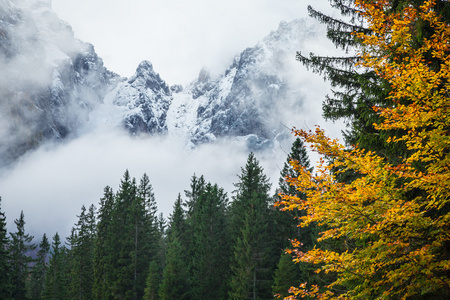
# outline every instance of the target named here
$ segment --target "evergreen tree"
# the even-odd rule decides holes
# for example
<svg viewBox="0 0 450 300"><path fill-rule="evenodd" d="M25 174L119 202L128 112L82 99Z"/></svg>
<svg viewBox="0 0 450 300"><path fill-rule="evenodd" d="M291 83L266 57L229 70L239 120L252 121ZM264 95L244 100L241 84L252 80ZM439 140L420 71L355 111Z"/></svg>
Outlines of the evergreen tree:
<svg viewBox="0 0 450 300"><path fill-rule="evenodd" d="M332 95L327 97L323 104L323 115L326 119L333 120L344 119L347 123L348 129L344 134L347 144L354 144L359 143L361 146L379 150L387 146L379 136L379 134L372 125L380 120L371 108L376 104L385 103L385 99L389 92L386 86L372 70L357 67L358 57L351 54L359 52L362 46L354 32L371 32L361 24L363 24L357 10L354 6L354 0L331 0L331 6L338 10L347 21L329 16L309 6L308 9L310 16L327 25L327 37L338 47L351 55L336 57L323 57L312 54L307 57L300 52L297 53L297 59L315 72L321 74L330 81L333 88Z"/></svg>
<svg viewBox="0 0 450 300"><path fill-rule="evenodd" d="M163 279L163 272L164 268L167 249L167 241L165 232L166 230L166 221L161 212L160 214L156 219L157 228L158 232L158 242L157 251L155 255L150 262L145 289L144 299L159 299L160 293L160 289Z"/></svg>
<svg viewBox="0 0 450 300"><path fill-rule="evenodd" d="M319 233L322 229L315 222L306 227L300 226L300 217L306 216L306 211L302 210L294 209L292 210L280 211L276 214L277 227L279 231L278 235L283 237L282 248L291 247L290 240L296 240L300 242L300 250L305 252L315 247L318 243ZM282 252L274 279L273 293L288 296L287 290L292 286L296 286L305 281L315 284L322 280L327 280L324 278L319 279L317 274L314 272L315 268L310 264L299 262L296 266L292 260L292 256ZM291 195L303 200L306 200L306 194L287 182L285 178L298 178L299 172L292 167L292 163L309 172L313 172L307 152L301 139L297 138L294 142L280 175L278 193L282 195ZM339 248L340 241L334 243L328 243L327 248ZM281 201L280 197L276 195L276 201ZM291 262L287 262L290 258ZM282 210L283 206L279 207ZM278 206L280 202L276 204Z"/></svg>
<svg viewBox="0 0 450 300"><path fill-rule="evenodd" d="M169 226L167 230L168 243L175 236L186 238L187 232L187 226L186 221L185 212L183 208L183 202L180 194L179 193L175 202L172 214L169 218Z"/></svg>
<svg viewBox="0 0 450 300"><path fill-rule="evenodd" d="M158 300L159 298L159 289L161 282L162 277L160 273L160 268L157 261L156 260L152 260L149 266L149 270L145 289L144 300Z"/></svg>
<svg viewBox="0 0 450 300"><path fill-rule="evenodd" d="M50 244L45 232L39 245L39 250L37 254L36 262L32 270L31 274L31 278L29 283L28 294L28 298L33 299L42 299L45 286L45 281L46 275L48 268L48 258L50 250Z"/></svg>
<svg viewBox="0 0 450 300"><path fill-rule="evenodd" d="M231 214L234 258L232 262L232 275L229 295L234 299L269 299L273 298L271 293L272 277L272 273L276 266L280 251L276 246L276 237L274 225L273 210L268 207L271 200L269 194L270 186L269 181L252 152L248 158L245 168L242 168L239 177L239 182L235 185L237 189L235 193L234 200L231 206ZM244 286L247 290L246 294L243 292ZM248 272L251 271L250 278Z"/></svg>
<svg viewBox="0 0 450 300"><path fill-rule="evenodd" d="M46 274L45 285L43 296L43 299L62 300L68 299L68 282L69 284L68 275L68 265L69 261L67 259L68 254L66 249L63 245L62 247L60 237L58 233L56 233L53 238L52 245L52 255L49 262L49 267Z"/></svg>
<svg viewBox="0 0 450 300"><path fill-rule="evenodd" d="M88 212L83 204L78 222L75 227L70 241L72 245L71 250L71 271L70 294L70 299L92 299L93 277L93 257L95 238L95 209L93 205L91 205Z"/></svg>
<svg viewBox="0 0 450 300"><path fill-rule="evenodd" d="M296 209L292 211L278 211L275 215L275 220L277 224L278 234L281 238L279 246L282 249L290 245L289 241L295 238L301 241L305 247L309 248L313 247L318 236L315 235L316 232L314 224L305 228L299 226L300 221L297 219L301 216L305 215L305 211L299 211ZM278 206L281 199L278 195L292 195L304 200L305 198L305 193L297 189L286 181L286 178L294 178L299 176L298 172L293 169L291 163L295 163L311 173L313 169L310 164L308 154L301 139L297 138L292 145L291 150L280 174L279 182L279 186L277 190L277 195L274 196L276 202L275 205L281 210L284 208Z"/></svg>
<svg viewBox="0 0 450 300"><path fill-rule="evenodd" d="M100 206L98 211L97 220L96 237L94 249L93 276L94 274L93 287L93 294L95 299L109 299L111 296L111 276L113 272L113 262L112 254L114 250L112 226L112 216L115 198L113 191L108 185L104 189L104 195L100 200Z"/></svg>
<svg viewBox="0 0 450 300"><path fill-rule="evenodd" d="M182 202L181 197L179 194L174 206L174 210L170 218L170 221L168 233L168 247L163 274L163 278L159 293L161 300L182 299L191 299L189 294L190 290L189 273L189 266L186 260L186 255L187 249L182 239L183 236L186 232L186 221L184 215L184 211L182 207Z"/></svg>
<svg viewBox="0 0 450 300"><path fill-rule="evenodd" d="M198 192L196 205L189 220L192 234L192 241L190 250L192 266L192 294L194 299L227 299L227 285L229 270L229 260L230 256L229 235L226 212L228 200L224 191L215 184L208 183Z"/></svg>
<svg viewBox="0 0 450 300"><path fill-rule="evenodd" d="M291 255L287 253L282 253L276 270L274 276L274 284L272 287L273 294L282 299L286 297L290 296L289 289L293 286L297 286L303 282L307 282L307 280L302 280L299 275L299 270L298 265L295 264Z"/></svg>
<svg viewBox="0 0 450 300"><path fill-rule="evenodd" d="M310 16L327 25L327 37L339 48L350 54L341 57L319 56L311 53L308 58L298 51L297 59L315 72L321 74L330 81L333 88L332 95L327 97L323 103L323 116L329 120L344 120L347 124L348 129L344 133L345 140L347 145L358 145L362 148L375 151L393 162L398 162L400 157L405 157L412 152L406 150L405 143L389 143L385 141L389 137L402 135L402 130L376 130L373 124L379 124L382 120L379 115L373 110L373 106L388 107L392 105L388 97L391 90L387 81L379 76L370 68L362 68L356 64L361 61L361 56L351 54L362 53L365 47L356 33L371 34L371 30L365 27L360 10L355 7L354 0L330 0L331 6L336 9L346 21L328 15L309 6L308 9ZM412 47L419 48L423 43L424 39L429 38L433 33L428 23L420 21L415 24L415 34ZM418 6L425 1L393 1L386 3L386 13L394 13L409 5ZM446 1L438 1L434 8L447 23L450 19L450 3ZM432 67L436 67L441 63L428 52L427 59ZM393 57L396 53L385 53ZM402 99L402 103L405 103L406 99Z"/></svg>
<svg viewBox="0 0 450 300"><path fill-rule="evenodd" d="M97 299L123 298L128 299L143 299L146 282L149 275L149 266L151 261L158 258L162 235L159 230L159 221L157 215L157 209L152 187L146 174L142 177L138 186L127 170L124 174L118 191L115 195L109 186L104 189L104 196L100 201L97 230L97 237L94 248L94 276L93 293Z"/></svg>
<svg viewBox="0 0 450 300"><path fill-rule="evenodd" d="M134 228L134 250L133 254L134 272L134 288L138 299L143 299L146 282L149 275L149 268L150 262L157 259L157 255L159 251L160 241L161 236L158 230L158 226L157 207L155 197L148 176L144 172L137 190L137 195L134 202L133 216Z"/></svg>
<svg viewBox="0 0 450 300"><path fill-rule="evenodd" d="M187 198L185 205L187 208L187 218L189 218L195 210L198 202L198 199L200 195L203 191L205 187L206 183L204 177L204 176L197 177L195 173L191 179L190 190L185 190L185 194Z"/></svg>
<svg viewBox="0 0 450 300"><path fill-rule="evenodd" d="M296 138L291 147L291 151L288 155L287 159L280 174L281 175L278 182L279 184L279 191L284 194L296 195L303 199L305 196L305 194L297 190L296 187L290 184L286 180L286 178L291 177L296 177L299 175L297 171L292 168L291 162L294 162L312 173L313 168L311 166L308 154L305 148L304 144L300 138Z"/></svg>
<svg viewBox="0 0 450 300"><path fill-rule="evenodd" d="M160 297L162 300L181 299L194 299L189 296L190 287L189 286L189 274L185 258L185 249L182 245L178 236L173 236L169 242L165 266L163 274L163 279L160 290Z"/></svg>
<svg viewBox="0 0 450 300"><path fill-rule="evenodd" d="M135 268L134 256L135 244L135 224L132 217L134 213L135 206L134 202L136 197L137 189L135 178L131 178L127 169L120 183L119 189L115 197L116 198L112 213L112 221L110 234L112 235L112 244L114 249L111 255L112 270L110 286L112 287L112 296L130 299L135 299L137 296L134 286L135 278L134 274Z"/></svg>
<svg viewBox="0 0 450 300"><path fill-rule="evenodd" d="M13 294L13 298L18 299L16 300L26 299L26 285L29 275L29 267L33 260L31 256L29 256L28 252L35 249L35 245L31 243L33 236L25 233L25 223L23 211L21 211L20 217L14 221L18 230L14 233L10 233L11 237L11 245L10 249L11 257L12 274Z"/></svg>
<svg viewBox="0 0 450 300"><path fill-rule="evenodd" d="M258 299L258 293L256 289L256 272L257 262L255 258L252 240L252 235L249 221L250 217L247 215L245 218L244 227L242 228L240 236L238 236L233 248L234 252L234 258L233 263L231 266L232 274L229 293L229 298L233 300L250 299Z"/></svg>
<svg viewBox="0 0 450 300"><path fill-rule="evenodd" d="M162 213L156 218L156 222L158 231L158 245L156 254L150 262L145 289L144 299L160 299L160 288L162 283L163 277L163 273L167 248L165 236L166 221Z"/></svg>
<svg viewBox="0 0 450 300"><path fill-rule="evenodd" d="M158 299L159 287L162 280L162 273L164 261L164 254L165 248L163 242L164 230L164 226L159 219L155 197L148 176L144 173L140 181L140 184L138 188L138 195L142 200L146 207L145 230L145 252L141 256L141 260L145 260L145 264L140 263L142 267L148 266L147 272L142 272L141 279L142 280L146 279L145 283L139 283L139 287L145 287L144 291L144 299Z"/></svg>
<svg viewBox="0 0 450 300"><path fill-rule="evenodd" d="M3 299L7 300L11 299L12 295L12 289L13 287L11 283L12 273L10 262L10 251L9 253L10 242L7 235L6 223L6 219L5 215L1 210L1 196L0 198L0 299Z"/></svg>

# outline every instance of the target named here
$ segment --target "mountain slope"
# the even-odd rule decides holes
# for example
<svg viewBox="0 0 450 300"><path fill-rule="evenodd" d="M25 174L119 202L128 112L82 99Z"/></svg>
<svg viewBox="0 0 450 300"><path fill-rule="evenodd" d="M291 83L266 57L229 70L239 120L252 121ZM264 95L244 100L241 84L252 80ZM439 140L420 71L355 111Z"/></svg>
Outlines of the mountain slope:
<svg viewBox="0 0 450 300"><path fill-rule="evenodd" d="M105 68L102 61L96 54L92 45L77 40L68 24L60 20L51 10L50 1L18 1L0 0L0 87L1 128L0 137L0 167L16 159L29 150L38 146L47 140L58 140L76 134L86 121L90 112L101 103L106 92L115 85L119 77Z"/></svg>
<svg viewBox="0 0 450 300"><path fill-rule="evenodd" d="M206 70L201 71L198 79L189 85L183 92L185 101L181 105L186 106L187 101L196 102L196 117L194 125L190 124L188 138L195 144L212 141L222 137L242 137L247 140L249 148L253 150L267 146L284 135L286 128L282 123L285 118L284 112L291 107L294 102L297 107L302 103L303 97L294 74L296 70L295 52L316 35L314 26L302 18L288 23L283 21L277 30L273 32L252 48L248 48L236 57L224 74L213 80ZM174 119L181 119L180 112L174 109Z"/></svg>

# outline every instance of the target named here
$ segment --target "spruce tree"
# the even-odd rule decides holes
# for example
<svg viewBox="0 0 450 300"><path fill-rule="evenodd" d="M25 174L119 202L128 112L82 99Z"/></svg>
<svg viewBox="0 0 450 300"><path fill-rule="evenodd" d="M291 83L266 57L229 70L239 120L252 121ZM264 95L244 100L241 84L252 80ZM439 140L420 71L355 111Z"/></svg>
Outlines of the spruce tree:
<svg viewBox="0 0 450 300"><path fill-rule="evenodd" d="M187 217L189 218L192 214L195 211L198 200L200 193L204 190L206 183L203 175L199 177L198 177L194 174L191 179L190 190L185 190L185 195L187 198L184 205L187 207Z"/></svg>
<svg viewBox="0 0 450 300"><path fill-rule="evenodd" d="M307 250L312 249L315 244L318 237L318 230L316 224L311 224L307 227L303 227L299 226L300 222L299 217L305 216L306 212L295 210L291 211L281 211L276 214L277 227L279 230L279 236L284 237L280 247L284 248L291 245L289 241L295 238L303 244L303 250ZM297 196L300 199L305 200L306 194L302 191L297 190L295 186L290 185L286 180L286 178L295 178L299 176L299 174L291 165L292 162L300 166L311 173L313 169L311 166L308 154L301 139L297 138L293 143L289 154L281 172L280 171L279 185L275 199L277 201L281 200L277 194ZM283 209L282 206L277 209Z"/></svg>
<svg viewBox="0 0 450 300"><path fill-rule="evenodd" d="M12 275L11 263L9 247L10 249L10 242L7 235L6 223L6 219L5 215L1 210L1 196L0 199L0 299L4 299L7 300L12 299L12 289L13 287L11 283Z"/></svg>
<svg viewBox="0 0 450 300"><path fill-rule="evenodd" d="M160 299L164 300L179 299L192 299L189 294L190 292L189 266L186 255L187 249L186 244L183 240L186 230L186 226L185 214L182 205L182 200L179 194L174 206L174 210L170 218L168 233L168 243L164 269L163 274L163 278L159 292Z"/></svg>
<svg viewBox="0 0 450 300"><path fill-rule="evenodd" d="M72 245L71 250L71 271L70 294L70 299L92 299L93 277L94 270L93 267L93 258L95 238L95 209L93 205L91 205L88 212L83 204L79 218L79 219L74 229L74 233L70 240Z"/></svg>
<svg viewBox="0 0 450 300"><path fill-rule="evenodd" d="M163 279L159 293L160 293L160 299L164 300L181 299L179 300L188 299L194 299L189 296L190 287L189 284L189 274L186 262L185 249L181 243L179 237L175 235L171 239L168 245L168 247L165 266L163 274Z"/></svg>
<svg viewBox="0 0 450 300"><path fill-rule="evenodd" d="M191 237L192 241L190 249L192 266L191 277L192 294L194 299L227 299L227 284L229 272L230 249L229 244L230 239L226 212L228 200L226 194L217 184L206 183L198 193L196 205L188 221L191 228Z"/></svg>
<svg viewBox="0 0 450 300"><path fill-rule="evenodd" d="M95 241L93 259L93 273L94 277L93 282L93 295L95 299L109 299L111 296L111 277L113 270L112 254L114 250L112 226L112 215L114 204L114 193L110 186L106 186L104 189L104 194L100 201L97 219L96 237Z"/></svg>
<svg viewBox="0 0 450 300"><path fill-rule="evenodd" d="M98 215L97 234L94 250L94 274L93 295L98 299L122 298L129 299L143 299L145 291L146 283L149 274L149 267L152 260L159 258L162 234L159 230L159 223L156 202L148 176L144 173L138 186L135 179L130 177L128 169L124 174L118 191L115 195L110 187L105 188L103 197L100 201L100 207ZM158 265L163 264L159 261Z"/></svg>
<svg viewBox="0 0 450 300"><path fill-rule="evenodd" d="M28 252L35 249L35 245L31 243L33 236L25 233L25 223L23 211L21 211L20 217L14 221L18 230L14 233L10 233L11 237L11 245L10 249L11 257L12 274L13 294L13 298L19 300L26 299L26 285L29 278L30 265L33 261L32 257L30 256Z"/></svg>
<svg viewBox="0 0 450 300"><path fill-rule="evenodd" d="M291 211L277 211L275 219L279 233L277 234L283 238L280 245L282 249L291 246L290 240L297 239L301 244L300 250L305 252L312 249L318 242L320 229L315 222L306 227L299 226L301 222L299 218L306 215L306 211L295 209ZM300 262L295 265L290 254L285 254L283 250L275 274L274 280L273 293L287 296L288 289L292 286L296 286L303 282L308 282L313 284L318 283L318 276L314 272L314 267L310 264ZM306 149L301 139L297 138L292 145L291 150L280 174L279 187L276 194L289 195L293 195L305 201L307 195L302 191L298 190L287 182L285 178L296 178L300 174L292 167L291 162L310 172L313 171ZM281 201L280 196L275 196L276 201ZM336 247L338 243L335 245L329 245L329 247ZM283 206L276 208L283 209ZM290 258L291 262L287 262Z"/></svg>
<svg viewBox="0 0 450 300"><path fill-rule="evenodd" d="M160 268L157 261L156 260L152 260L149 265L149 269L147 278L146 282L146 286L144 292L144 300L158 300L159 298L159 289L161 282L162 278Z"/></svg>
<svg viewBox="0 0 450 300"><path fill-rule="evenodd" d="M300 278L299 273L299 267L294 262L291 254L286 253L282 253L274 275L274 284L272 287L273 294L277 296L277 298L283 299L291 294L288 292L291 287L296 286L303 282L307 282L307 280Z"/></svg>
<svg viewBox="0 0 450 300"><path fill-rule="evenodd" d="M164 259L164 253L162 253L165 249L163 244L164 226L160 222L158 215L156 200L148 176L144 173L140 181L138 189L138 195L142 200L146 210L144 224L144 251L140 256L141 262L139 263L142 269L139 283L140 291L138 294L144 292L144 299L158 299L159 287L162 280L162 274ZM148 267L145 273L143 268ZM143 286L146 289L142 290Z"/></svg>
<svg viewBox="0 0 450 300"><path fill-rule="evenodd" d="M268 179L259 163L256 159L253 153L250 153L245 167L241 169L241 173L239 176L239 182L235 184L237 189L231 207L231 224L233 241L232 245L233 253L231 282L229 295L235 299L239 299L243 294L242 290L245 286L247 290L245 299L272 299L271 289L273 272L276 266L280 251L276 246L276 237L274 225L273 211L270 207L271 197L269 196L270 184ZM248 273L250 269L251 273L250 278Z"/></svg>
<svg viewBox="0 0 450 300"><path fill-rule="evenodd" d="M134 274L135 268L135 239L135 224L133 218L135 207L134 203L136 198L137 188L135 179L131 177L127 169L120 183L119 189L115 197L115 204L112 213L112 224L110 234L113 235L112 240L114 250L111 254L112 258L111 262L113 272L111 278L112 295L115 297L123 297L127 299L132 299L136 298L136 291L134 287L135 278Z"/></svg>
<svg viewBox="0 0 450 300"><path fill-rule="evenodd" d="M298 191L295 186L289 184L286 180L287 177L295 177L299 175L298 172L293 169L291 163L293 161L307 170L311 172L313 170L310 163L309 156L305 148L304 144L300 138L296 138L291 147L290 153L289 153L280 175L281 175L278 182L279 184L279 193L291 195L296 195L303 199L305 194Z"/></svg>
<svg viewBox="0 0 450 300"><path fill-rule="evenodd" d="M250 216L246 215L244 221L242 229L233 246L234 254L231 267L232 274L230 284L229 299L233 300L250 299L258 299L258 293L256 289L256 274L257 262L255 258L252 236L250 225Z"/></svg>
<svg viewBox="0 0 450 300"><path fill-rule="evenodd" d="M375 105L386 107L393 105L388 97L391 90L387 82L375 73L373 69L359 67L357 64L361 58L355 53L362 53L365 47L355 33L371 34L370 30L366 28L359 10L354 6L354 0L330 0L331 6L339 12L343 18L335 18L308 6L309 15L327 26L327 36L336 47L347 52L342 56L320 56L313 54L306 56L300 52L297 53L297 59L315 72L323 75L325 79L329 80L333 89L332 95L327 96L323 104L323 116L329 120L342 120L346 122L348 129L343 132L346 145L357 145L361 148L377 152L391 161L398 162L400 156L405 157L410 153L402 143L386 143L387 138L400 135L402 131L379 131L374 128L374 124L383 121L373 109ZM412 46L416 48L423 44L424 40L430 37L434 33L429 27L428 22L420 21L415 24L415 35L412 40ZM390 1L386 8L386 13L394 13L409 5L421 5L424 1L397 1ZM434 8L447 23L450 19L450 3L446 1L438 1ZM439 66L439 61L428 52L427 59L433 67ZM393 57L396 53L382 53L386 55ZM402 103L406 103L407 99L401 99Z"/></svg>
<svg viewBox="0 0 450 300"><path fill-rule="evenodd" d="M43 299L62 300L68 299L69 271L69 265L67 249L63 246L61 246L61 242L60 237L58 233L53 236L52 247L52 255L49 262L49 267L46 274L45 284L43 296Z"/></svg>
<svg viewBox="0 0 450 300"><path fill-rule="evenodd" d="M372 70L360 68L356 66L358 59L354 54L361 49L362 45L352 32L370 32L363 25L353 0L331 0L331 6L339 11L345 20L334 18L308 6L310 16L327 25L327 36L335 46L349 54L337 57L331 56L318 56L311 53L308 58L298 51L297 59L315 72L321 74L330 82L333 89L331 96L327 96L323 104L323 116L329 120L344 119L347 123L348 129L344 134L347 144L359 144L365 147L380 149L384 143L379 139L373 126L379 119L372 109L373 105L384 102L389 91L382 88L383 84Z"/></svg>
<svg viewBox="0 0 450 300"><path fill-rule="evenodd" d="M339 12L343 18L335 18L308 6L309 15L327 26L327 36L335 46L346 52L341 56L319 56L312 53L308 56L303 55L299 50L297 54L297 59L314 72L322 75L325 79L329 80L332 87L332 95L327 95L322 105L323 115L326 120L341 120L346 123L347 129L342 131L346 145L359 145L359 147L380 153L392 161L396 161L398 157L407 155L406 147L400 143L385 143L388 137L397 136L400 132L392 131L379 131L374 128L374 124L381 122L381 118L373 109L374 105L387 106L391 103L387 100L390 90L386 81L380 78L372 69L360 68L357 64L360 59L356 53L363 51L364 46L354 33L363 33L370 34L370 30L365 27L360 14L354 4L354 0L330 0L331 6ZM402 1L393 1L398 4Z"/></svg>
<svg viewBox="0 0 450 300"><path fill-rule="evenodd" d="M42 299L45 285L45 281L46 275L48 268L48 258L50 250L50 244L48 239L45 233L44 234L38 248L39 248L37 255L36 262L32 269L31 274L31 278L29 283L28 292L28 298L37 300Z"/></svg>
<svg viewBox="0 0 450 300"><path fill-rule="evenodd" d="M144 293L144 299L149 300L153 300L160 299L160 288L162 283L163 277L163 272L167 247L166 243L165 234L166 221L161 213L156 219L157 230L158 234L158 240L157 251L150 261L149 267Z"/></svg>
<svg viewBox="0 0 450 300"><path fill-rule="evenodd" d="M133 235L134 240L133 259L133 287L137 298L142 299L148 275L150 262L157 259L157 255L159 251L160 241L161 237L158 230L157 211L157 207L153 189L148 176L144 173L137 188L137 194L133 203L133 213L132 217L134 226Z"/></svg>

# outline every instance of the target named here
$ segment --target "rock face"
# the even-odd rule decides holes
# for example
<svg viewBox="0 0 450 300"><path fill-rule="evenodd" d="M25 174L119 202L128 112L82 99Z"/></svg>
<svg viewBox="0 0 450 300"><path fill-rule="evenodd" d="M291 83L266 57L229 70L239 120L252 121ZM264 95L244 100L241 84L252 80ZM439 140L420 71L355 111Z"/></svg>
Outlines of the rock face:
<svg viewBox="0 0 450 300"><path fill-rule="evenodd" d="M0 109L1 113L0 148L0 166L4 165L20 156L28 150L36 147L46 140L58 140L75 135L87 120L89 112L101 103L107 91L114 87L120 77L107 70L95 52L93 46L75 39L71 27L59 19L51 10L51 1L18 1L0 0Z"/></svg>
<svg viewBox="0 0 450 300"><path fill-rule="evenodd" d="M113 98L113 104L124 109L123 118L123 123L128 130L133 134L143 133L154 134L158 134L167 133L167 125L166 120L167 116L167 112L172 101L172 94L168 86L153 69L152 64L147 61L143 61L138 67L134 76L119 85L109 96Z"/></svg>
<svg viewBox="0 0 450 300"><path fill-rule="evenodd" d="M177 100L172 109L171 118L179 121L172 123L172 127L180 128L184 126L187 128L184 132L194 145L199 143L210 142L223 137L237 137L246 138L249 149L254 150L270 146L276 140L286 134L286 129L283 125L283 113L292 103L301 104L303 100L302 95L293 77L292 65L296 64L295 59L296 51L311 38L315 36L315 31L312 25L301 19L288 23L282 22L277 31L273 32L254 47L248 48L236 57L225 73L217 78L213 78L205 69L201 71L198 78L188 86L180 93L173 95ZM196 115L186 118L183 114ZM186 119L191 121L183 123Z"/></svg>

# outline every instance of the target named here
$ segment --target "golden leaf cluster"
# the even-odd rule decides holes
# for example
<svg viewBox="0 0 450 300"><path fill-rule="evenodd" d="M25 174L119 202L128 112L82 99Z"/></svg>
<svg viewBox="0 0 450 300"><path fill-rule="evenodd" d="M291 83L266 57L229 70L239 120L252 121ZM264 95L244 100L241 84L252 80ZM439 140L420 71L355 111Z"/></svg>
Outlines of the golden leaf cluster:
<svg viewBox="0 0 450 300"><path fill-rule="evenodd" d="M358 34L364 45L361 55L361 66L373 69L377 75L389 82L391 89L388 107L373 107L382 118L382 123L373 125L379 130L397 130L401 135L388 139L390 143L404 143L410 154L395 165L373 152L360 149L356 146L346 148L336 140L331 140L320 127L313 131L294 129L295 134L299 136L324 158L330 159L332 163L326 163L322 158L314 174L292 161L292 167L300 173L298 177L285 179L299 190L307 194L306 201L289 195L282 195L282 200L278 204L285 210L301 209L308 213L301 218L301 227L315 222L325 228L318 240L337 239L347 239L357 242L346 251L323 250L316 248L305 253L298 251L295 260L318 264L318 272L334 272L337 276L335 281L322 288L305 284L291 288L292 298L312 297L319 299L364 299L368 298L385 299L396 298L405 299L412 296L450 292L450 263L448 250L450 242L450 150L450 24L442 21L435 9L435 0L425 1L418 5L416 1L406 1L402 9L393 10L390 0L355 0L356 5L372 31L371 34ZM350 182L341 182L336 177L345 172L352 172L358 176ZM432 34L418 38L420 27L426 26Z"/></svg>

